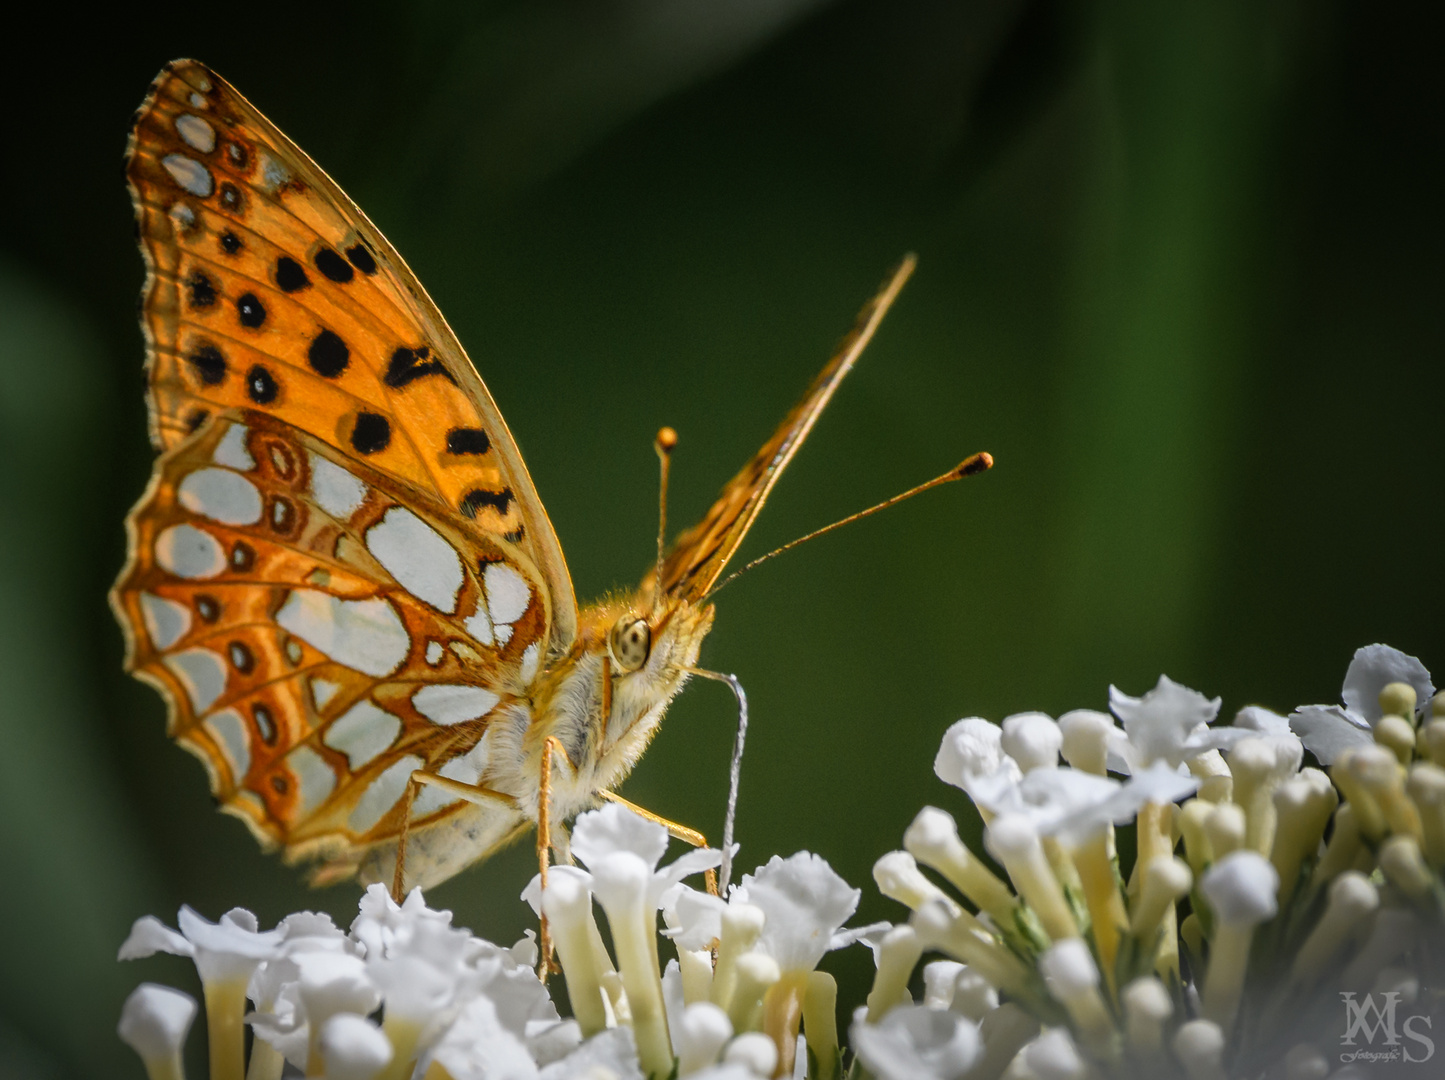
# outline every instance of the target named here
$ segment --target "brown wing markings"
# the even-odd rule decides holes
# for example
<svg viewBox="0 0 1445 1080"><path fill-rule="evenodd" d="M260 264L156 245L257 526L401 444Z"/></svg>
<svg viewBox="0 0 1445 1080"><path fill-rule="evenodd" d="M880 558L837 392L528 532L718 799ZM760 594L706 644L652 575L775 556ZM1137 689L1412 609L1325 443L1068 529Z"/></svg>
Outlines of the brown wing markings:
<svg viewBox="0 0 1445 1080"><path fill-rule="evenodd" d="M698 524L678 537L664 564L662 574L663 590L674 597L697 601L707 593L742 542L784 469L806 438L839 384L851 369L914 268L915 259L908 255L856 318L856 322L802 398L757 453L723 489L719 497ZM644 579L643 590L654 588L656 572L651 570Z"/></svg>

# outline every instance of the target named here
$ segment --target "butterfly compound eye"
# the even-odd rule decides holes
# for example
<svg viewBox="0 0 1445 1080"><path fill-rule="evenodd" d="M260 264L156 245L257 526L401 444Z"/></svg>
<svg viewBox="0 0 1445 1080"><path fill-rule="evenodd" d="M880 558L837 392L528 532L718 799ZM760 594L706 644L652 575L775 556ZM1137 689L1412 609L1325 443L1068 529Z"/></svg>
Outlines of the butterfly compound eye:
<svg viewBox="0 0 1445 1080"><path fill-rule="evenodd" d="M645 619L629 615L619 620L612 630L609 640L610 651L613 659L621 670L629 672L639 670L648 659L651 643L651 631Z"/></svg>

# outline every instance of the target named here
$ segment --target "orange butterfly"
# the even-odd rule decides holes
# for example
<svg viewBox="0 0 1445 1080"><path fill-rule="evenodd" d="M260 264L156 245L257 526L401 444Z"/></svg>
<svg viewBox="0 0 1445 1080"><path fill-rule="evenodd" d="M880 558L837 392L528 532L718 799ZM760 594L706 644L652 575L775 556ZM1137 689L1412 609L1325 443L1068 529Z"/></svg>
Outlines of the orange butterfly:
<svg viewBox="0 0 1445 1080"><path fill-rule="evenodd" d="M424 886L443 880L521 834L545 812L563 820L609 796L643 753L669 702L690 676L714 613L704 599L744 537L776 481L901 287L911 260L884 286L797 408L634 593L579 610L558 540L496 405L446 322L398 254L334 182L234 89L196 61L174 61L160 74L135 119L126 164L148 274L144 292L151 436L161 453L150 486L128 519L129 557L111 599L127 638L127 668L159 689L169 705L168 732L204 762L221 808L243 819L265 846L282 845L288 860L320 860L317 881L392 875L398 839L408 837L407 880Z"/></svg>

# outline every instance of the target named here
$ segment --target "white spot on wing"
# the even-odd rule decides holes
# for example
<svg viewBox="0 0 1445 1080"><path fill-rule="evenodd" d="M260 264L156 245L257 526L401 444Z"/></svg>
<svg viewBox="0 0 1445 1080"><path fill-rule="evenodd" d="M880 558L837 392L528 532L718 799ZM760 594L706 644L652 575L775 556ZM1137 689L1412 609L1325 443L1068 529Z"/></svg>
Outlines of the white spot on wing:
<svg viewBox="0 0 1445 1080"><path fill-rule="evenodd" d="M422 758L409 754L391 765L374 779L360 798L348 819L348 827L358 834L368 832L397 803L403 794L412 772L423 766Z"/></svg>
<svg viewBox="0 0 1445 1080"><path fill-rule="evenodd" d="M530 588L526 580L512 567L505 563L488 563L484 573L488 605L493 625L513 623L525 613L530 602Z"/></svg>
<svg viewBox="0 0 1445 1080"><path fill-rule="evenodd" d="M331 700L340 689L340 684L314 676L310 681L311 691L315 707L319 712Z"/></svg>
<svg viewBox="0 0 1445 1080"><path fill-rule="evenodd" d="M177 227L185 233L193 228L196 222L196 214L191 207L183 203L177 203L171 207L170 214Z"/></svg>
<svg viewBox="0 0 1445 1080"><path fill-rule="evenodd" d="M434 641L429 641L426 647L425 654L426 662L430 665L435 666L440 663L444 655L444 650L440 642Z"/></svg>
<svg viewBox="0 0 1445 1080"><path fill-rule="evenodd" d="M464 626L472 638L482 645L491 646L494 642L493 629L486 606L485 600L479 591L476 613L464 620Z"/></svg>
<svg viewBox="0 0 1445 1080"><path fill-rule="evenodd" d="M256 464L246 445L245 440L248 430L245 425L232 423L217 445L213 455L213 462L243 472L253 470Z"/></svg>
<svg viewBox="0 0 1445 1080"><path fill-rule="evenodd" d="M487 731L478 743L468 752L447 762L436 770L439 775L472 786L477 785L489 762L491 746L491 731ZM458 801L458 797L434 786L424 786L413 804L412 814L414 818L421 818Z"/></svg>
<svg viewBox="0 0 1445 1080"><path fill-rule="evenodd" d="M192 107L199 108L208 108L208 103L202 95L193 91L189 96L189 100Z"/></svg>
<svg viewBox="0 0 1445 1080"><path fill-rule="evenodd" d="M147 592L142 592L139 597L145 629L152 644L158 650L169 648L189 630L191 623L191 613L185 606Z"/></svg>
<svg viewBox="0 0 1445 1080"><path fill-rule="evenodd" d="M413 513L403 507L395 506L386 512L381 521L365 532L365 543L371 553L403 587L422 600L443 612L454 612L464 576L460 557L454 548L434 530Z"/></svg>
<svg viewBox="0 0 1445 1080"><path fill-rule="evenodd" d="M496 693L477 686L454 684L433 684L424 686L413 694L412 703L418 712L433 722L442 725L450 725L484 716L500 699Z"/></svg>
<svg viewBox="0 0 1445 1080"><path fill-rule="evenodd" d="M299 787L300 817L307 816L330 796L336 785L335 774L322 756L309 746L301 746L291 751L285 758L286 763L297 779Z"/></svg>
<svg viewBox="0 0 1445 1080"><path fill-rule="evenodd" d="M155 542L155 555L157 563L171 574L190 579L211 578L226 568L226 557L221 544L207 532L185 523L168 528L158 535Z"/></svg>
<svg viewBox="0 0 1445 1080"><path fill-rule="evenodd" d="M262 174L264 183L269 189L273 190L290 180L290 175L283 165L268 155L263 155Z"/></svg>
<svg viewBox="0 0 1445 1080"><path fill-rule="evenodd" d="M188 114L183 114L176 117L174 123L177 131L185 142L195 149L204 153L209 153L215 149L215 131L209 123L200 117Z"/></svg>
<svg viewBox="0 0 1445 1080"><path fill-rule="evenodd" d="M361 701L329 725L323 737L323 742L329 747L346 753L351 770L355 771L374 759L392 744L402 728L400 719L368 701Z"/></svg>
<svg viewBox="0 0 1445 1080"><path fill-rule="evenodd" d="M528 686L536 676L540 655L539 644L534 642L524 650L521 658L519 672L522 683Z"/></svg>
<svg viewBox="0 0 1445 1080"><path fill-rule="evenodd" d="M361 505L368 493L364 483L345 469L318 455L309 453L311 472L310 485L313 498L324 511L334 518L343 521L348 520Z"/></svg>
<svg viewBox="0 0 1445 1080"><path fill-rule="evenodd" d="M207 649L196 648L182 651L164 658L164 662L183 684L195 713L199 714L205 712L223 692L226 684L227 672L223 658Z"/></svg>
<svg viewBox="0 0 1445 1080"><path fill-rule="evenodd" d="M162 159L162 165L179 186L190 193L203 198L211 195L213 188L213 182L210 172L200 163L181 154L169 154Z"/></svg>
<svg viewBox="0 0 1445 1080"><path fill-rule="evenodd" d="M506 623L497 625L494 629L495 631L496 643L499 648L506 645L510 640L514 629L512 625Z"/></svg>
<svg viewBox="0 0 1445 1080"><path fill-rule="evenodd" d="M250 525L260 520L262 506L261 494L252 483L238 473L222 468L208 467L194 471L183 478L178 489L178 497L181 504L191 512L225 524L234 525Z"/></svg>
<svg viewBox="0 0 1445 1080"><path fill-rule="evenodd" d="M232 709L226 709L207 719L204 724L226 758L233 779L237 785L243 781L250 768L249 734L240 715Z"/></svg>
<svg viewBox="0 0 1445 1080"><path fill-rule="evenodd" d="M384 599L348 601L317 590L295 589L288 596L274 620L279 625L339 663L373 677L383 677L395 671L405 659L411 641L395 609Z"/></svg>

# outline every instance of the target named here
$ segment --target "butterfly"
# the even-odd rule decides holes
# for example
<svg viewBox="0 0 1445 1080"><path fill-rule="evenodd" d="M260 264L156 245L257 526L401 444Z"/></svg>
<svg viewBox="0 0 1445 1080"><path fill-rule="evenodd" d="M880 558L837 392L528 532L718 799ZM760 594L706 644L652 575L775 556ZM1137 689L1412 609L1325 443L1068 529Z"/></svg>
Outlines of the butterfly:
<svg viewBox="0 0 1445 1080"><path fill-rule="evenodd" d="M314 864L313 881L388 879L404 835L408 884L434 885L518 837L546 814L563 821L609 795L633 767L694 667L715 615L708 597L779 478L908 275L909 261L876 296L802 399L696 526L683 533L632 593L579 609L559 542L501 414L453 332L397 252L329 177L230 85L197 61L167 64L134 117L125 163L147 275L142 298L151 439L160 453L148 488L127 519L128 559L110 599L127 641L127 669L159 690L168 705L168 734L203 762L218 804L289 861Z"/></svg>

